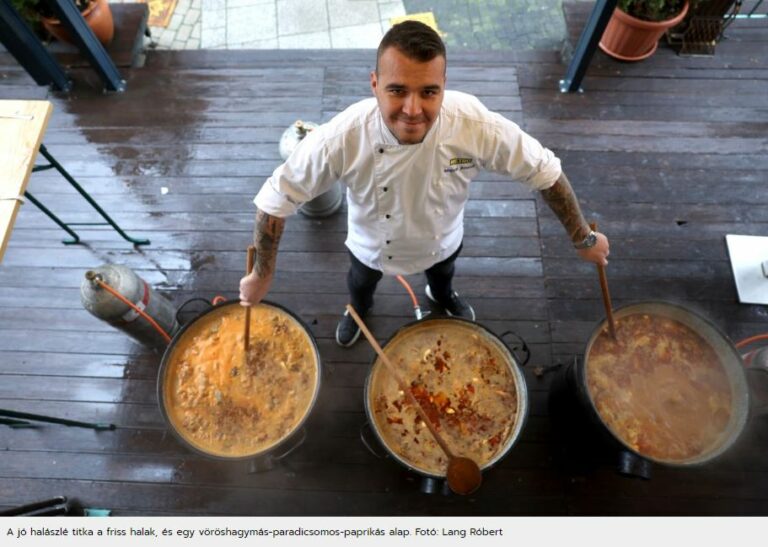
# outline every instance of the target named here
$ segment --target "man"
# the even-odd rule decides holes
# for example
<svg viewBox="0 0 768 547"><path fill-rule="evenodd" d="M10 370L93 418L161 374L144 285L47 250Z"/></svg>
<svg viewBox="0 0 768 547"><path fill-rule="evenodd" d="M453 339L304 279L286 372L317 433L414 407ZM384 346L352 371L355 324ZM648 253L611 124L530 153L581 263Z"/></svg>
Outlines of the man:
<svg viewBox="0 0 768 547"><path fill-rule="evenodd" d="M240 281L240 296L243 306L258 303L268 291L273 277L279 241L287 218L302 204L325 191L338 179L347 185L348 235L346 242L352 260L347 281L352 306L363 317L371 310L375 288L382 275L410 274L424 271L427 278L426 296L450 315L475 319L474 309L451 288L455 262L462 245L464 207L468 199L469 183L481 168L508 175L541 192L544 199L559 218L582 259L606 265L610 247L604 234L591 232L558 159L512 122L486 109L474 96L445 90L446 51L440 36L428 26L409 20L389 29L378 48L376 70L369 76L374 97L354 104L309 135L299 144L289 159L274 171L254 200L258 208L254 240L258 255L253 272ZM361 331L346 312L336 328L336 342L346 348L357 340Z"/></svg>

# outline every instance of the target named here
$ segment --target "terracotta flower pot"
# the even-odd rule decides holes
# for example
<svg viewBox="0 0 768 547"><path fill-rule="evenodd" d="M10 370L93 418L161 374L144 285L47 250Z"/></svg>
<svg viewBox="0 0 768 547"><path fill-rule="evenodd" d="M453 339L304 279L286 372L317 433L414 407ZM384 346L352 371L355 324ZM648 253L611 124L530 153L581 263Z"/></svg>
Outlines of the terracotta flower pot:
<svg viewBox="0 0 768 547"><path fill-rule="evenodd" d="M657 49L658 41L665 31L681 22L686 15L690 4L686 2L678 15L673 18L664 21L656 22L641 20L629 15L617 8L615 9L599 43L599 47L607 54L617 59L625 61L639 61L652 55Z"/></svg>
<svg viewBox="0 0 768 547"><path fill-rule="evenodd" d="M113 37L114 33L114 24L111 10L107 0L92 0L90 4L81 14L100 42L105 45L109 44ZM74 41L68 29L57 19L44 17L42 20L43 25L48 32L59 40L67 43L74 44Z"/></svg>

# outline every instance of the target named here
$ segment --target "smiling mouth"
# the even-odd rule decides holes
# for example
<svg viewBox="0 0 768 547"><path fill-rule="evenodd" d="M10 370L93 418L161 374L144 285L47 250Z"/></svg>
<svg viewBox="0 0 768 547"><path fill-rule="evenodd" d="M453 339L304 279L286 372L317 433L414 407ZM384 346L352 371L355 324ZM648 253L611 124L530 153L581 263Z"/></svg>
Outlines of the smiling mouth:
<svg viewBox="0 0 768 547"><path fill-rule="evenodd" d="M401 118L397 118L397 120L403 123L410 125L416 125L426 123L426 119L422 118L418 118L400 117Z"/></svg>

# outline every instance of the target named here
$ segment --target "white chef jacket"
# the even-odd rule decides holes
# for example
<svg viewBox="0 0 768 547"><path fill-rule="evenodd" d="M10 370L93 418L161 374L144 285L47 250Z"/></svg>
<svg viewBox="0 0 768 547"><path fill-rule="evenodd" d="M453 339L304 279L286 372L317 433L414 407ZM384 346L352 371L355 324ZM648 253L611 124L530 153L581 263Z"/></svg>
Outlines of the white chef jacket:
<svg viewBox="0 0 768 547"><path fill-rule="evenodd" d="M354 104L306 136L297 146L289 158L273 172L254 199L258 208L270 215L283 218L295 213L301 204L327 191L337 179L347 186L348 230L346 245L356 258L369 267L390 275L406 275L422 271L453 254L462 242L464 208L469 196L469 183L481 169L508 175L535 190L545 189L553 185L561 173L560 161L553 153L506 118L487 109L476 97L456 91L446 91L439 115L421 143L401 146L385 124L374 97Z"/></svg>

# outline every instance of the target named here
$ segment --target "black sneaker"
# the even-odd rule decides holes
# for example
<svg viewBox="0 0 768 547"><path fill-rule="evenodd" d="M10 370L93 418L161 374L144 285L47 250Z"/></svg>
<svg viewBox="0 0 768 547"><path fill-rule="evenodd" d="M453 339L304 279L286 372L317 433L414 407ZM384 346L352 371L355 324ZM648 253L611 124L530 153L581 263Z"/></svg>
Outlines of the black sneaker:
<svg viewBox="0 0 768 547"><path fill-rule="evenodd" d="M361 333L361 330L348 311L345 311L337 326L335 336L336 342L339 346L347 348L352 346L358 339Z"/></svg>
<svg viewBox="0 0 768 547"><path fill-rule="evenodd" d="M448 302L438 302L433 296L429 285L427 285L425 291L427 296L430 301L442 307L448 316L452 316L464 318L475 322L476 316L474 310L467 302L460 298L458 293L456 291L452 291Z"/></svg>

